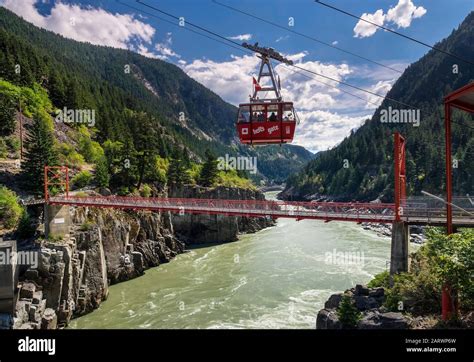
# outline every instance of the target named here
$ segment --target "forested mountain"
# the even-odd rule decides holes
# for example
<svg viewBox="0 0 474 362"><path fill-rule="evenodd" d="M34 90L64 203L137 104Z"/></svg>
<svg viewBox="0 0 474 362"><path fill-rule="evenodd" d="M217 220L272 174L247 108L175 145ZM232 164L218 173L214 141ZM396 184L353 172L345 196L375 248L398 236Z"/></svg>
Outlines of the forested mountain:
<svg viewBox="0 0 474 362"><path fill-rule="evenodd" d="M258 168L262 175L272 180L283 181L289 173L299 170L313 155L302 147L287 145L281 147L273 146L255 150L238 145L234 123L237 109L224 101L214 93L188 76L177 66L160 60L147 58L130 51L77 42L34 26L4 8L0 7L0 78L18 86L32 87L35 83L46 89L54 108L83 109L96 109L95 140L102 144L107 141L120 142L132 150L144 154L156 154L166 158L170 156L175 144L184 146L192 159L203 159L205 150L210 149L218 157L226 154L258 156ZM20 65L21 72L17 73L15 65Z"/></svg>
<svg viewBox="0 0 474 362"><path fill-rule="evenodd" d="M385 99L371 119L332 149L321 153L301 171L288 179L284 197L297 199L312 198L323 196L339 199L373 200L379 197L387 201L393 200L393 133L398 130L407 140L407 177L409 194L419 194L422 189L439 195L444 189L445 158L444 153L444 114L443 99L449 92L474 81L474 66L432 49L419 60L408 67L386 96L412 106L409 109L420 109L420 126L415 128L413 124L381 123L381 112L390 106L394 109L408 108ZM452 125L453 158L458 161L453 171L454 189L457 194L474 193L474 119L471 115L455 110ZM436 47L474 62L474 12L471 12L459 27L450 36L438 43Z"/></svg>

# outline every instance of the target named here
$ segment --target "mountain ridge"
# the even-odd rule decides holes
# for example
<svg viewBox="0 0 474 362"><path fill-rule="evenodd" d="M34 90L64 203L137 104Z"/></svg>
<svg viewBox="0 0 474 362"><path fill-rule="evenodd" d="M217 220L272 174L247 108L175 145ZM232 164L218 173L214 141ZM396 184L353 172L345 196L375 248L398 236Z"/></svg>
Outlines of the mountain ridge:
<svg viewBox="0 0 474 362"><path fill-rule="evenodd" d="M108 139L136 143L137 139L130 136L138 126L123 113L128 108L138 112L144 112L150 115L150 127L163 128L168 135L167 142L184 145L195 159L203 159L205 149L210 148L218 157L225 154L258 157L261 168L259 179L280 182L286 178L289 172L294 172L312 158L312 154L300 146L288 145L253 149L239 145L234 125L237 108L223 100L218 95L187 75L181 68L161 60L148 58L128 50L96 45L72 40L33 25L4 8L0 6L0 47L3 53L0 57L0 77L16 84L25 85L35 82L41 83L48 91L56 108L95 108L100 116L96 126L98 130L97 137L100 142ZM22 64L20 77L14 73L14 64ZM65 97L55 94L54 86L67 93ZM130 71L128 75L123 71L128 64ZM63 97L69 101L60 102Z"/></svg>
<svg viewBox="0 0 474 362"><path fill-rule="evenodd" d="M389 124L380 122L381 111L391 106L394 110L401 107L387 99L378 107L371 118L331 150L321 152L298 173L289 177L281 197L289 199L301 199L326 198L342 200L373 200L379 198L388 202L393 201L393 132L400 131L407 141L407 186L408 194L419 195L422 189L436 194L442 194L444 187L444 122L443 97L452 91L474 80L474 68L436 50L432 50L409 66L397 80L386 96L421 110L421 123L419 127L407 124ZM472 116L454 111L452 128L453 157L459 161L459 167L453 171L454 191L463 194L473 192L474 184L474 134L472 126ZM434 46L454 54L459 54L466 59L474 59L474 12L470 12L457 29ZM453 72L455 63L458 67L459 73Z"/></svg>

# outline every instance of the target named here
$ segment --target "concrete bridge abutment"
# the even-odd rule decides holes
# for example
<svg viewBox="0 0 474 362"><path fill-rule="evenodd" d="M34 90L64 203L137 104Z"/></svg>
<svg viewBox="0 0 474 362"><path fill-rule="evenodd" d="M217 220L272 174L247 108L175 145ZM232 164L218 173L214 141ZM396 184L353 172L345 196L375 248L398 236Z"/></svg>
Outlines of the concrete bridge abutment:
<svg viewBox="0 0 474 362"><path fill-rule="evenodd" d="M71 218L69 210L69 206L65 205L56 205L44 204L44 214L45 236L48 237L63 237L69 234L71 223Z"/></svg>
<svg viewBox="0 0 474 362"><path fill-rule="evenodd" d="M401 221L395 221L392 226L391 254L390 269L390 275L398 274L399 273L408 271L408 258L409 236L409 226L407 222Z"/></svg>

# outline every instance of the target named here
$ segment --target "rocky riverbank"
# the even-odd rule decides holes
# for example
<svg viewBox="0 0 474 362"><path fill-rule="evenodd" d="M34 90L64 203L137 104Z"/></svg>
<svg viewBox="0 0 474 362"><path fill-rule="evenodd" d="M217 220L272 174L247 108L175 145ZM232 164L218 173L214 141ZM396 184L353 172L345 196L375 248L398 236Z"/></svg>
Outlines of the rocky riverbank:
<svg viewBox="0 0 474 362"><path fill-rule="evenodd" d="M392 224L374 223L361 223L361 227L365 230L374 231L377 235L385 237L391 237L392 233ZM411 225L409 226L410 242L416 244L423 244L426 239L425 232L426 228L422 226Z"/></svg>
<svg viewBox="0 0 474 362"><path fill-rule="evenodd" d="M72 318L86 314L97 308L107 298L109 285L129 280L143 274L147 269L167 262L186 250L186 246L195 243L224 242L235 241L239 233L254 232L272 225L273 221L265 218L257 219L211 215L183 215L153 212L133 212L110 209L86 208L70 208L73 224L70 234L61 240L35 240L31 249L38 253L38 266L20 273L20 286L12 326L16 329L53 329L65 327ZM178 197L246 199L264 199L264 195L257 191L226 188L205 189L201 188L187 188L174 191L173 196Z"/></svg>
<svg viewBox="0 0 474 362"><path fill-rule="evenodd" d="M412 321L401 313L388 311L383 305L386 297L384 288L368 288L362 285L356 285L356 287L345 291L346 292L331 295L325 304L324 309L320 310L317 316L316 329L339 329L346 328L340 320L338 310L344 294L350 297L351 302L360 313L360 319L354 328L359 329L407 329L412 325Z"/></svg>

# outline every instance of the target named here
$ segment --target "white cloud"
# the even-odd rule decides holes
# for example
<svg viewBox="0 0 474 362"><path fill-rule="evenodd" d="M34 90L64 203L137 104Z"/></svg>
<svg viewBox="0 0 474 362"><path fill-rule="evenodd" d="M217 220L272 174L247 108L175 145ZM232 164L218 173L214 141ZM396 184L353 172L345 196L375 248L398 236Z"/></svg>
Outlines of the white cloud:
<svg viewBox="0 0 474 362"><path fill-rule="evenodd" d="M172 34L173 33L169 32L166 35L166 39L161 43L157 43L154 47L154 48L158 53L156 57L163 60L167 60L171 57L177 58L181 58L181 56L172 50L171 45L172 47Z"/></svg>
<svg viewBox="0 0 474 362"><path fill-rule="evenodd" d="M355 37L360 37L360 38L372 36L378 30L377 26L370 24L360 19L354 28ZM378 9L374 14L366 13L362 14L361 18L363 19L379 25L383 25L385 20L385 15L382 9Z"/></svg>
<svg viewBox="0 0 474 362"><path fill-rule="evenodd" d="M421 6L416 7L411 0L399 0L398 4L394 7L388 10L386 20L397 24L398 28L406 28L410 26L413 19L422 17L428 11Z"/></svg>
<svg viewBox="0 0 474 362"><path fill-rule="evenodd" d="M284 35L286 36L281 36L276 39L275 42L277 43L281 41L285 40L289 38L289 35Z"/></svg>
<svg viewBox="0 0 474 362"><path fill-rule="evenodd" d="M87 42L98 45L104 45L119 48L129 48L131 43L135 42L139 44L150 43L155 31L153 27L136 19L132 16L127 14L111 13L100 8L86 7L58 2L52 7L50 15L43 15L39 13L35 6L38 0L0 0L0 4L22 17L26 20L40 27L60 34L64 36L78 41Z"/></svg>
<svg viewBox="0 0 474 362"><path fill-rule="evenodd" d="M210 60L205 60L197 59L188 64L183 66L183 70L190 76L195 79L221 96L225 100L233 104L237 104L248 100L248 96L252 89L252 75L256 75L256 68L260 61L257 57L246 55L240 57L231 55L231 60L222 62L217 62Z"/></svg>
<svg viewBox="0 0 474 362"><path fill-rule="evenodd" d="M326 150L333 147L342 141L345 137L349 135L352 129L360 127L365 120L371 117L371 114L355 116L344 115L334 112L316 110L309 112L299 112L299 116L301 120L300 124L297 128L295 134L295 144L301 145L314 152Z"/></svg>
<svg viewBox="0 0 474 362"><path fill-rule="evenodd" d="M338 41L336 40L331 43L333 45L337 45L338 43Z"/></svg>
<svg viewBox="0 0 474 362"><path fill-rule="evenodd" d="M413 0L399 0L396 6L390 8L385 15L383 9L378 9L374 14L366 13L362 14L361 18L371 22L382 26L386 23L396 24L398 28L406 28L410 26L413 19L419 18L426 14L427 10L423 7L414 5ZM374 35L379 28L362 20L359 20L354 28L354 37L364 38Z"/></svg>
<svg viewBox="0 0 474 362"><path fill-rule="evenodd" d="M231 36L233 37L228 37L228 39L235 40L243 41L247 41L251 39L252 38L252 34L240 34L242 35Z"/></svg>
<svg viewBox="0 0 474 362"><path fill-rule="evenodd" d="M142 55L149 58L159 58L157 54L149 50L145 45L141 44L139 44L136 48L132 49L135 51L141 55Z"/></svg>
<svg viewBox="0 0 474 362"><path fill-rule="evenodd" d="M391 79L393 80L389 80L379 81L374 85L369 88L371 92L385 96L392 87L395 81L395 79ZM366 95L368 102L366 105L366 109L374 109L374 108L382 103L383 99L380 97L373 95L367 93Z"/></svg>

